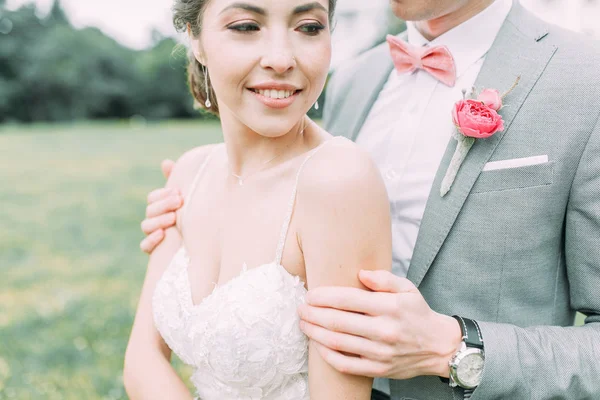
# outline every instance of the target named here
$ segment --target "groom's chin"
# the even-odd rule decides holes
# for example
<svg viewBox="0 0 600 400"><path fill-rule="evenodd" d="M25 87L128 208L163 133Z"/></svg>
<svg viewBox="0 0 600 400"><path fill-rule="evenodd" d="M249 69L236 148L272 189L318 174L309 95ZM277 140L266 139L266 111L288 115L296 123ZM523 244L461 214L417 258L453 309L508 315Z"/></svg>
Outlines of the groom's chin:
<svg viewBox="0 0 600 400"><path fill-rule="evenodd" d="M392 11L396 17L405 21L418 21L428 19L429 14L428 9L431 8L430 1L428 0L390 0L390 4Z"/></svg>
<svg viewBox="0 0 600 400"><path fill-rule="evenodd" d="M438 18L454 10L457 5L457 0L390 0L390 6L394 14L400 19L407 21L424 21ZM459 2L464 4L464 1Z"/></svg>

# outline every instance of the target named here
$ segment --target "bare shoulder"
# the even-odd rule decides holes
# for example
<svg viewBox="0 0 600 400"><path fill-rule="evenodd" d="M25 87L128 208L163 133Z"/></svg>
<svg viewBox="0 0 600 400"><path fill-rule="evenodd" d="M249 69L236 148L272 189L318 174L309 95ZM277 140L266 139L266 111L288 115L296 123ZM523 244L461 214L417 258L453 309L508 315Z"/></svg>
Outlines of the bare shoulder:
<svg viewBox="0 0 600 400"><path fill-rule="evenodd" d="M328 203L332 201L336 202L342 200L346 202L373 196L388 199L384 184L378 169L368 153L353 142L343 137L336 137L323 145L306 165L299 182L298 194L306 201L317 205L324 201Z"/></svg>
<svg viewBox="0 0 600 400"><path fill-rule="evenodd" d="M167 183L167 187L177 187L185 192L187 188L192 182L198 170L211 152L218 144L212 144L196 147L183 153L176 162L170 177Z"/></svg>
<svg viewBox="0 0 600 400"><path fill-rule="evenodd" d="M298 240L304 257L309 288L335 285L362 287L356 276L360 269L391 268L391 222L389 201L383 180L376 165L367 153L352 142L344 138L336 138L326 144L318 150L305 166L301 176L298 188L297 207L298 214L297 224Z"/></svg>

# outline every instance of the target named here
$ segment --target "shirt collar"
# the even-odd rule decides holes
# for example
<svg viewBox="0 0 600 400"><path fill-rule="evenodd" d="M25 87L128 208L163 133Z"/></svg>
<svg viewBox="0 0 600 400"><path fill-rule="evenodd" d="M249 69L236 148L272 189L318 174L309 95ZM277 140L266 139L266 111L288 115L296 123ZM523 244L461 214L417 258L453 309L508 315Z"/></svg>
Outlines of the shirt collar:
<svg viewBox="0 0 600 400"><path fill-rule="evenodd" d="M441 45L446 46L450 51L455 60L458 79L469 67L485 56L493 44L512 7L512 0L496 0L493 4L475 16L440 36L430 42L417 30L414 22L407 22L408 43L419 47L426 45L432 46Z"/></svg>

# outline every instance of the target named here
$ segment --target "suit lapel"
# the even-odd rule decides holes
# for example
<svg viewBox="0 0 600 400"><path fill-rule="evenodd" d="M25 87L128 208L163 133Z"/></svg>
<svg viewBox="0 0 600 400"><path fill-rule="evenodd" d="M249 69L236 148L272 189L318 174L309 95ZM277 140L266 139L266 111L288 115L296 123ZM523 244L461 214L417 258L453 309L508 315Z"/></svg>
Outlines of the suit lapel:
<svg viewBox="0 0 600 400"><path fill-rule="evenodd" d="M521 77L519 84L505 99L506 106L499 111L505 122L505 130L487 139L477 141L467 156L450 191L443 199L440 195L440 186L456 147L456 142L453 138L448 146L435 179L421 224L416 244L407 277L418 287L436 257L456 220L472 188L483 168L504 136L510 129L514 118L557 48L538 40L547 34L542 23L531 15L515 2L512 9L487 56L484 64L475 84L476 88L493 88L503 92L509 89L517 78Z"/></svg>
<svg viewBox="0 0 600 400"><path fill-rule="evenodd" d="M369 113L379 94L383 88L394 66L386 43L374 49L372 54L355 73L361 77L361 81L353 80L353 85L348 92L345 102L347 106L344 118L347 118L348 123L346 132L347 137L354 141L357 137Z"/></svg>

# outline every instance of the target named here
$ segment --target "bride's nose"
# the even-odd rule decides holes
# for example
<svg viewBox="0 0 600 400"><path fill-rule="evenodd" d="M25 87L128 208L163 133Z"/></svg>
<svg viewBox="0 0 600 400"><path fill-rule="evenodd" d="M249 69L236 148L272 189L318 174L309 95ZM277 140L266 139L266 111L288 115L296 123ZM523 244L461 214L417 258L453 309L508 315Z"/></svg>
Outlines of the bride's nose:
<svg viewBox="0 0 600 400"><path fill-rule="evenodd" d="M261 66L266 69L270 69L279 74L283 74L293 69L296 65L296 61L290 40L283 35L275 37L267 43L261 61Z"/></svg>

